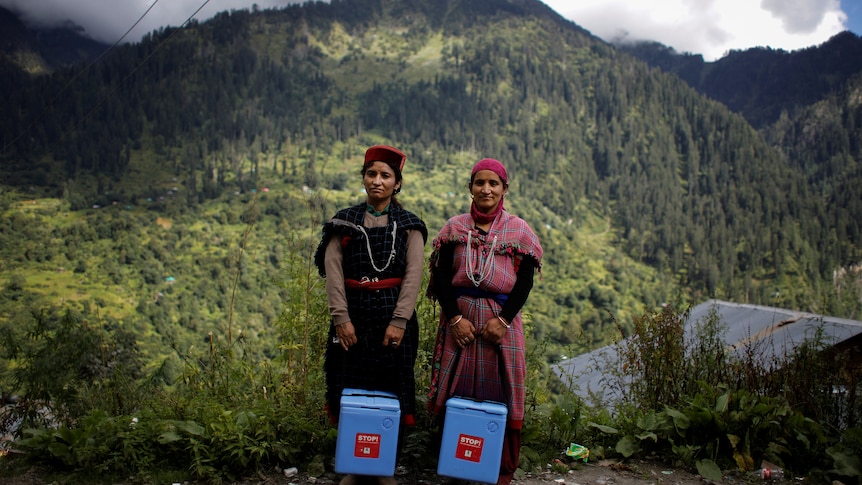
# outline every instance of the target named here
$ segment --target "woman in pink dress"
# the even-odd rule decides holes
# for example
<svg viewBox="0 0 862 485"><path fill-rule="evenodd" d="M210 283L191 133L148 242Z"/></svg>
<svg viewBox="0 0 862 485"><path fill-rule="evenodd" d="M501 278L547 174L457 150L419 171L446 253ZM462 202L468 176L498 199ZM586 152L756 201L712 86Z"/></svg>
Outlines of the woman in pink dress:
<svg viewBox="0 0 862 485"><path fill-rule="evenodd" d="M472 168L469 188L473 199L470 212L450 218L432 242L431 268L433 296L440 302L441 312L435 349L429 406L434 413L442 415L447 400L453 396L500 402L507 406L508 411L498 484L509 484L518 465L525 397L525 341L520 311L531 291L535 272L540 270L543 250L537 237L527 223L504 209L504 199L508 191L508 172L498 160L482 159Z"/></svg>

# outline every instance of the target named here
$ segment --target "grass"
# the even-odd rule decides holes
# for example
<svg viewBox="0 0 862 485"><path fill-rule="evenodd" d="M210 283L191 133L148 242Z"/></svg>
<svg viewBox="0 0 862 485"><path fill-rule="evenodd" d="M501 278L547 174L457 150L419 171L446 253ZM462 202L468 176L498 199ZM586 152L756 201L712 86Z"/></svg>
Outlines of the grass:
<svg viewBox="0 0 862 485"><path fill-rule="evenodd" d="M16 229L34 229L23 241L34 247L43 235L58 252L48 261L28 261L19 254L0 265L0 282L22 277L26 292L43 297L47 303L89 303L92 311L109 323L122 320L125 328L133 331L148 359L143 368L154 377L165 361L174 366L170 387L157 393L158 402L142 401L163 419L176 413L184 417L198 416L198 408L218 406L247 396L255 405L268 409L276 395L281 402L318 403L320 386L297 393L292 375L299 362L317 369L307 343L296 336L305 335L325 311L318 309L307 319L300 297L319 290L319 278L297 273L306 265L319 233L319 218L326 218L338 208L362 201L358 171L364 146L389 141L374 134L366 134L362 139L339 145L317 162L324 185L345 173L348 181L342 190L319 188L306 193L267 168L261 173L261 185L270 188L269 193L226 193L217 200L186 208L183 199L168 203L158 211L133 192L131 183L111 190L131 197L132 209L112 205L99 209L69 210L67 201L18 194L3 215L23 221ZM531 385L542 387L536 391L538 431L558 430L554 436L539 436L542 457L565 440L590 435L596 449L613 450L608 438L590 432L582 421L568 422L565 413L553 413L562 406L544 380L545 362L564 351L558 348L541 348L562 330L576 337L590 326L609 325L604 316L590 315L603 306L611 310L624 332L646 301L656 304L666 298L670 287L656 271L623 255L606 214L582 202L567 221L523 196L515 180L506 207L532 223L546 248L546 265L526 308L536 347ZM447 216L463 211L469 202L466 185L470 168L479 156L472 152L443 153L432 171L413 164L405 174L405 188L400 197L405 206L425 218L432 238ZM85 241L47 237L50 229L83 228L98 231L121 221L127 229ZM331 437L320 437L319 409L285 407L269 413L299 413L312 418L299 432L325 447ZM133 264L120 264L121 284L107 279L102 269L118 259L115 248L127 241L136 254ZM244 329L243 348L227 347L228 310L236 310L233 330ZM187 188L158 171L150 185L142 175L135 179L139 190L153 186ZM215 456L219 440L200 442L186 435L184 453L195 447ZM430 335L435 313L424 300L419 309ZM212 394L216 382L246 383L221 395ZM632 432L635 416L621 417L620 432ZM243 216L255 210L254 231L244 240L248 224ZM76 243L78 256L70 261L62 247ZM153 161L135 160L137 174L144 174ZM203 339L212 330L217 351L205 352L210 344ZM200 467L199 474L218 477L224 472ZM269 414L273 422L283 422L294 415ZM260 402L260 388L270 389L268 402ZM417 365L417 373L427 378L427 362ZM260 366L235 360L262 358ZM135 437L148 443L157 439L155 434ZM236 305L228 296L231 289L239 289ZM165 285L164 276L177 276L175 285ZM74 273L76 262L84 261L84 273ZM199 377L204 371L215 375L214 381ZM152 296L161 290L166 294L157 303ZM236 263L240 246L244 251L242 264ZM276 258L275 246L282 246L282 255ZM318 382L313 374L302 382ZM605 340L618 337L607 331ZM311 443L287 444L301 448ZM281 341L269 340L276 333ZM67 270L57 273L60 264Z"/></svg>

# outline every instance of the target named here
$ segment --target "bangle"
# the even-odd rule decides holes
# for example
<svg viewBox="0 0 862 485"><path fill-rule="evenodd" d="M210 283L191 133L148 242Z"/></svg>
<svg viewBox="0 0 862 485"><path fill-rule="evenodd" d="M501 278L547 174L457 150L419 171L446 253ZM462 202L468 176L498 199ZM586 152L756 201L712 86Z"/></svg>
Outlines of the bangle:
<svg viewBox="0 0 862 485"><path fill-rule="evenodd" d="M462 320L463 316L464 315L458 315L454 322L450 323L449 326L452 327L456 325Z"/></svg>
<svg viewBox="0 0 862 485"><path fill-rule="evenodd" d="M508 329L511 325L501 316L498 315L496 318L501 322L504 327Z"/></svg>

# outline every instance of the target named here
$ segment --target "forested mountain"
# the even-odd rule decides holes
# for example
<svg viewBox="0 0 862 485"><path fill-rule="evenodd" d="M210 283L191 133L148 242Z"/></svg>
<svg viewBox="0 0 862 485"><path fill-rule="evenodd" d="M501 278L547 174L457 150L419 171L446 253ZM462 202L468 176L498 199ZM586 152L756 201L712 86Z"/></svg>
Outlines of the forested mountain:
<svg viewBox="0 0 862 485"><path fill-rule="evenodd" d="M769 144L785 156L790 164L803 175L815 194L820 194L837 220L851 220L858 217L861 200L857 183L860 179L862 100L862 39L846 30L820 45L792 52L763 48L733 51L715 62L706 63L700 55L680 54L658 43L640 43L617 46L623 50L666 72L675 74L703 94L721 102L742 115L763 134ZM851 254L858 249L861 227L857 222L838 226L839 237L848 243L846 250L836 249L841 254ZM835 274L844 274L849 269L842 266ZM854 273L859 274L858 262Z"/></svg>
<svg viewBox="0 0 862 485"><path fill-rule="evenodd" d="M4 77L14 73L16 69L26 73L39 75L48 73L57 68L71 67L76 64L94 60L109 47L83 35L83 29L73 24L50 28L27 27L15 13L0 6L0 61L7 65L3 67Z"/></svg>
<svg viewBox="0 0 862 485"><path fill-rule="evenodd" d="M527 309L535 337L551 341L554 359L571 347L582 350L615 338L644 307L653 308L673 298L698 301L708 297L781 306L858 318L859 298L836 293L832 273L862 260L857 190L859 183L859 90L834 95L828 124L821 123L817 104L777 126L768 140L741 115L702 94L675 75L661 71L605 43L534 0L466 2L363 0L333 0L266 10L224 12L205 22L153 32L138 43L118 47L93 66L80 65L32 78L17 96L0 98L3 179L0 282L6 286L3 319L12 323L23 308L74 300L165 344L189 344L235 320L252 333L265 334L283 307L289 307L303 290L320 291L315 278L302 279L321 221L339 207L359 200L358 163L365 146L386 141L409 153L403 202L426 220L433 234L446 218L464 209L469 165L486 155L502 160L512 171L511 209L537 229L547 253L543 273ZM817 144L847 139L848 150Z"/></svg>
<svg viewBox="0 0 862 485"><path fill-rule="evenodd" d="M649 42L620 45L620 49L668 72L676 74L701 93L726 105L733 111L741 114L755 127L760 129L778 120L782 113L795 116L798 111L842 90L849 79L862 71L862 39L848 30L819 45L792 52L763 47L732 51L717 61L706 63L700 55L680 54L665 45Z"/></svg>

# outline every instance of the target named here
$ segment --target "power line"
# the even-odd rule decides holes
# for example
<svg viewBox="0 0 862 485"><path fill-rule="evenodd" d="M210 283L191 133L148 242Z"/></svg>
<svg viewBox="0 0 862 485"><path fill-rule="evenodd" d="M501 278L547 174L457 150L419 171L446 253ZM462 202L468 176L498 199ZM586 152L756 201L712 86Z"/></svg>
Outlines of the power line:
<svg viewBox="0 0 862 485"><path fill-rule="evenodd" d="M5 153L10 145L15 143L19 140L39 121L43 120L48 110L53 106L55 101L79 78L85 73L89 71L92 67L120 44L129 34L146 16L153 8L157 4L159 0L154 0L148 8L126 32L112 45L106 49L96 58L75 74L44 106L40 114L17 136L9 142L4 145L3 153Z"/></svg>
<svg viewBox="0 0 862 485"><path fill-rule="evenodd" d="M160 0L154 0L147 9L127 31L111 46L69 80L53 98L49 101L36 119L29 124L27 128L9 142L4 144L3 153L5 154L10 146L19 140L39 121L43 120L48 110L52 107L54 103L72 84L76 80L92 68L95 64L118 46L129 34L150 12ZM173 30L168 37L162 39L150 53L142 60L115 86L102 96L90 110L83 117L76 121L68 131L79 126L91 116L105 101L108 95L113 94L123 85L166 43L184 27L188 25L191 21L211 0L204 0L202 4L184 21L180 28Z"/></svg>
<svg viewBox="0 0 862 485"><path fill-rule="evenodd" d="M110 52L115 49L146 16L154 7L158 2L160 0L154 0L147 9L137 20L118 40L95 59L88 64L85 68L80 71L69 81L66 84L54 98L53 97L49 104L52 104L72 83Z"/></svg>
<svg viewBox="0 0 862 485"><path fill-rule="evenodd" d="M205 0L183 23L180 28L174 29L166 38L162 39L150 53L146 56L116 85L106 93L99 100L88 113L74 124L75 129L83 122L87 120L92 114L97 109L103 104L109 94L113 94L130 79L132 75L136 73L143 65L159 51L159 49L172 39L182 28L188 25L191 21L211 0Z"/></svg>

